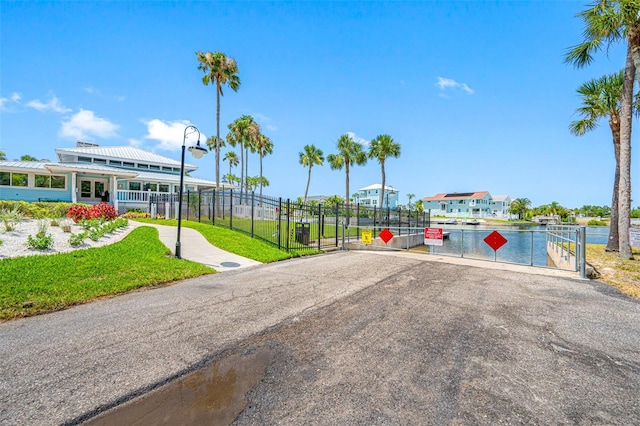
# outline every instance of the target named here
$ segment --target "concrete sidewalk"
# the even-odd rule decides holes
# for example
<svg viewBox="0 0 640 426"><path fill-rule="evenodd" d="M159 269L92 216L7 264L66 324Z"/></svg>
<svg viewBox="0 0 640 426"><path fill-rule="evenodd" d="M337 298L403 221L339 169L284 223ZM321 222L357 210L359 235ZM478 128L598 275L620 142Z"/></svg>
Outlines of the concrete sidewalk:
<svg viewBox="0 0 640 426"><path fill-rule="evenodd" d="M181 229L181 258L204 264L222 272L260 265L261 263L223 250L210 244L199 232L193 229L183 226ZM144 223L137 226L150 226L158 229L160 241L166 246L175 254L175 249L177 237L177 227Z"/></svg>

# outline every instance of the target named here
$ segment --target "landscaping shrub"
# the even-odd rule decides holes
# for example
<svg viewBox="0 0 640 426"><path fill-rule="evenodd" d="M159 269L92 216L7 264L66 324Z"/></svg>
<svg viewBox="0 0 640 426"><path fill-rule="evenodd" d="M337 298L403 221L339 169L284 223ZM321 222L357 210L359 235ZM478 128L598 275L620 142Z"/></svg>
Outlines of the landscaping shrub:
<svg viewBox="0 0 640 426"><path fill-rule="evenodd" d="M50 234L44 234L38 233L35 237L28 235L26 244L29 248L37 250L46 250L52 248L54 244L54 237Z"/></svg>
<svg viewBox="0 0 640 426"><path fill-rule="evenodd" d="M89 207L85 205L77 204L73 204L68 210L67 216L71 219L76 223L80 222L81 220L89 218Z"/></svg>
<svg viewBox="0 0 640 426"><path fill-rule="evenodd" d="M589 226L606 226L609 224L605 221L603 221L592 219L594 220L590 220L587 224Z"/></svg>
<svg viewBox="0 0 640 426"><path fill-rule="evenodd" d="M87 236L87 232L83 230L83 232L76 234L71 234L68 241L69 243L72 247L76 247L82 245Z"/></svg>
<svg viewBox="0 0 640 426"><path fill-rule="evenodd" d="M18 224L19 224L23 217L19 210L19 205L15 204L13 206L0 208L0 220L3 224L6 231L13 231Z"/></svg>
<svg viewBox="0 0 640 426"><path fill-rule="evenodd" d="M0 210L10 208L11 210L14 206L18 206L18 212L22 214L23 217L28 218L57 218L66 216L68 210L72 204L67 202L36 202L30 203L23 201L0 200Z"/></svg>
<svg viewBox="0 0 640 426"><path fill-rule="evenodd" d="M118 217L118 213L113 206L105 202L100 203L93 206L89 209L91 218L103 218L107 220L112 220Z"/></svg>

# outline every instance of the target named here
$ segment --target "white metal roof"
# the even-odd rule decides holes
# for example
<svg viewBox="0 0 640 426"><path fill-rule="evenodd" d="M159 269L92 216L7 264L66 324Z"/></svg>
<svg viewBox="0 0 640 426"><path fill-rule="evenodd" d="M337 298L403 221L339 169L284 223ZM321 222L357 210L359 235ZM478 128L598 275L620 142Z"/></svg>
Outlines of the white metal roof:
<svg viewBox="0 0 640 426"><path fill-rule="evenodd" d="M176 175L161 173L142 171L141 170L135 178L135 180L139 180L155 182L163 182L179 184L180 178L180 174ZM184 175L184 184L193 184L203 186L208 186L215 187L216 184L215 181L211 181L199 178Z"/></svg>
<svg viewBox="0 0 640 426"><path fill-rule="evenodd" d="M45 169L44 165L48 163L44 162L30 161L29 162L21 161L0 161L0 168L5 169L3 168L24 169L36 169L43 170Z"/></svg>
<svg viewBox="0 0 640 426"><path fill-rule="evenodd" d="M492 200L495 202L503 202L510 198L509 195L492 195Z"/></svg>
<svg viewBox="0 0 640 426"><path fill-rule="evenodd" d="M382 184L375 184L362 188L360 188L359 191L376 190L376 189L379 190L382 188ZM392 187L387 185L385 185L385 192L386 190L393 191L398 191L398 189Z"/></svg>
<svg viewBox="0 0 640 426"><path fill-rule="evenodd" d="M116 176L123 177L134 177L138 175L137 171L133 171L112 167L101 165L86 163L45 163L44 165L46 169L55 172L92 172Z"/></svg>
<svg viewBox="0 0 640 426"><path fill-rule="evenodd" d="M87 147L65 148L56 148L55 151L60 161L64 161L63 156L67 155L95 157L109 159L137 162L143 162L151 164L177 167L181 167L181 162L158 154L153 153L131 146L104 146L100 147ZM185 170L196 170L198 166L185 163Z"/></svg>

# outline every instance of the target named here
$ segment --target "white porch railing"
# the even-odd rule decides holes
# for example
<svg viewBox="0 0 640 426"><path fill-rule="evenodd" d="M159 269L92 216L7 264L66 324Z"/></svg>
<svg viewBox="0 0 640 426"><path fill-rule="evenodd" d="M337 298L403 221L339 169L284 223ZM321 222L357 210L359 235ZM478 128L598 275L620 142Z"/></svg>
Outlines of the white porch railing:
<svg viewBox="0 0 640 426"><path fill-rule="evenodd" d="M170 193L162 193L150 191L123 190L117 190L117 200L120 202L125 202L148 203L151 194L164 194L168 195Z"/></svg>

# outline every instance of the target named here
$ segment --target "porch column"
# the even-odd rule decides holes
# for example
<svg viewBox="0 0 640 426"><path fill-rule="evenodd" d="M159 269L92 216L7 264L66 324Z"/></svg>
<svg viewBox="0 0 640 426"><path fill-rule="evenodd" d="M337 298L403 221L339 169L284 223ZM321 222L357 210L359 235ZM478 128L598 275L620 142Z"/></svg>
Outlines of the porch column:
<svg viewBox="0 0 640 426"><path fill-rule="evenodd" d="M71 191L72 203L77 203L77 173L72 171L71 176Z"/></svg>
<svg viewBox="0 0 640 426"><path fill-rule="evenodd" d="M117 189L117 180L115 176L111 176L110 179L110 185L111 189L110 191L112 203L113 206L116 211L119 211L119 207Z"/></svg>

